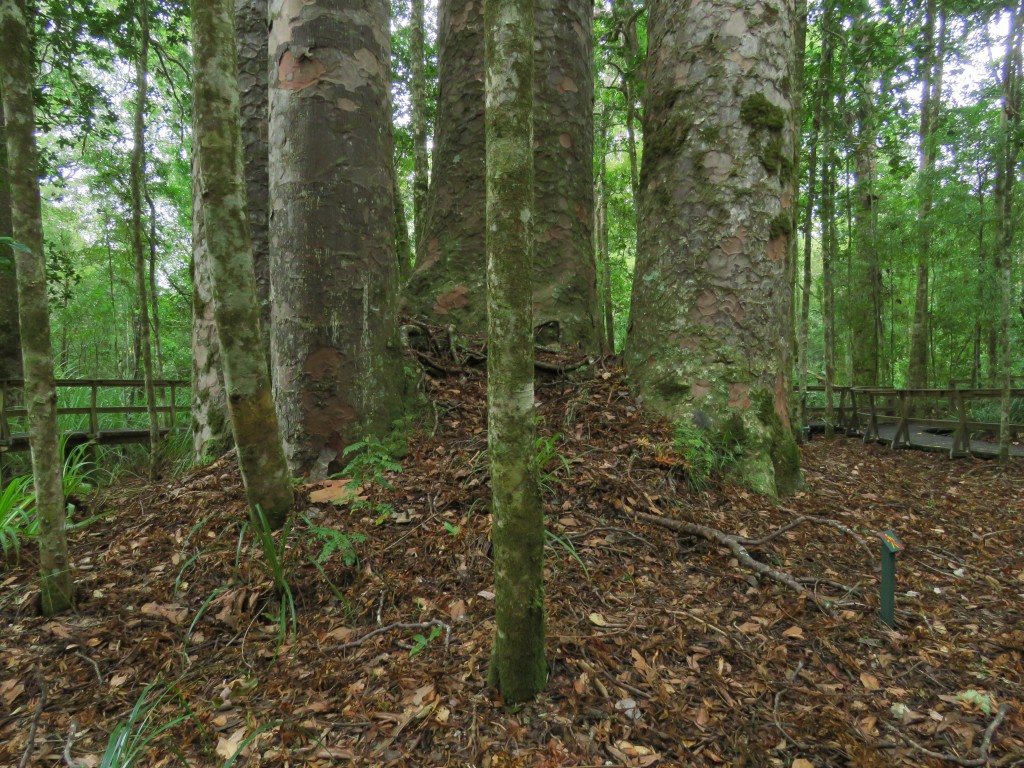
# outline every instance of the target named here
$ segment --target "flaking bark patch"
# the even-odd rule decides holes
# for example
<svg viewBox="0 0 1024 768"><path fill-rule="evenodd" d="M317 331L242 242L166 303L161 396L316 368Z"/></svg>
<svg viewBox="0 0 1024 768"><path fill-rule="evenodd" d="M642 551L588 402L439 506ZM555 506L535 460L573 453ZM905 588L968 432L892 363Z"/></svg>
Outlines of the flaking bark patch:
<svg viewBox="0 0 1024 768"><path fill-rule="evenodd" d="M736 476L752 488L771 494L791 488L800 474L789 445L792 438L779 425L789 424L786 402L775 397L776 379L785 364L785 331L790 303L785 271L792 197L791 160L795 131L787 98L792 39L788 5L778 0L740 10L725 0L666 0L649 8L649 52L644 121L645 153L639 198L638 253L625 362L644 406L736 441L738 456Z"/></svg>

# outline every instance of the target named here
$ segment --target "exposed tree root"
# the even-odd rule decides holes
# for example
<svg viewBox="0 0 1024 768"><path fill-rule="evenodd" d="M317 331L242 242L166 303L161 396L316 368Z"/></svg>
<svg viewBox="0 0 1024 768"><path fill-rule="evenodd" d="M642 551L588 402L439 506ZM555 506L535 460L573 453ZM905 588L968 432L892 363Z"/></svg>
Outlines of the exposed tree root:
<svg viewBox="0 0 1024 768"><path fill-rule="evenodd" d="M743 545L741 538L711 527L639 512L634 512L637 518L651 524L658 525L678 532L691 534L722 545L730 549L740 562L750 569L762 575L786 586L798 594L805 597L824 613L831 613L830 609L816 595L801 584L798 580L788 573L773 568L754 559Z"/></svg>

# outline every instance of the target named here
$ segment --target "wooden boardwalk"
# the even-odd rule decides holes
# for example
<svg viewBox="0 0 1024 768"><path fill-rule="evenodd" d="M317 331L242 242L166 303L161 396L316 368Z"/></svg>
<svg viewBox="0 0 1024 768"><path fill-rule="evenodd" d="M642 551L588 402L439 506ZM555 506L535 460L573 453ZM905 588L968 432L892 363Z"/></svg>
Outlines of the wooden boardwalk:
<svg viewBox="0 0 1024 768"><path fill-rule="evenodd" d="M909 446L915 449L945 453L949 455L953 452L954 438L952 433L941 433L937 434L935 430L911 424L909 428ZM999 451L998 443L974 439L970 439L968 448L970 455L981 458L997 458ZM877 441L891 446L896 435L898 427L894 424L879 425ZM1024 458L1024 446L1010 444L1010 456Z"/></svg>
<svg viewBox="0 0 1024 768"><path fill-rule="evenodd" d="M836 431L862 437L865 442L880 442L895 448L909 448L946 453L952 458L970 455L985 458L997 458L999 451L998 441L975 439L974 435L998 435L998 423L975 421L970 415L969 403L983 401L994 403L1002 399L1002 390L992 388L974 389L959 388L954 380L948 388L924 389L899 389L884 387L833 387L833 421ZM823 428L824 406L807 407L807 414L815 414L811 423ZM1009 424L1011 439L1024 435L1024 424ZM1024 446L1010 444L1010 456L1024 458ZM1024 399L1024 389L1010 389L1010 397L1017 400ZM824 386L807 387L809 392L823 392Z"/></svg>

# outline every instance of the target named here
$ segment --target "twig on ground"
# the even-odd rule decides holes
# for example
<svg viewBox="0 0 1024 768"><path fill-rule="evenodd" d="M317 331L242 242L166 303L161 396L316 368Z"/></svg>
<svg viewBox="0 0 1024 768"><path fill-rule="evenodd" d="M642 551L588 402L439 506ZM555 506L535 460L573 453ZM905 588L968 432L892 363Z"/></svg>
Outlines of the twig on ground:
<svg viewBox="0 0 1024 768"><path fill-rule="evenodd" d="M754 559L749 553L737 537L711 527L668 518L658 515L650 515L639 512L633 512L638 519L679 532L692 534L723 545L730 549L740 562L750 569L786 586L798 594L805 596L827 615L831 613L827 606L790 574L773 568ZM648 503L656 509L653 504L648 498Z"/></svg>
<svg viewBox="0 0 1024 768"><path fill-rule="evenodd" d="M68 734L63 753L63 758L65 765L69 768L85 768L85 764L71 757L71 750L77 730L77 721L73 718L70 723Z"/></svg>
<svg viewBox="0 0 1024 768"><path fill-rule="evenodd" d="M730 638L729 633L719 627L692 613L691 612L679 609L665 611L670 615L676 615L685 616L699 622L708 628L726 638Z"/></svg>
<svg viewBox="0 0 1024 768"><path fill-rule="evenodd" d="M970 759L961 757L947 753L941 753L930 750L912 739L890 724L886 726L889 730L927 756L953 763L968 768L978 768L985 765L989 762L988 754L994 734L1005 718L1010 708L1008 704L1002 704L995 717L986 729L979 750L979 757Z"/></svg>
<svg viewBox="0 0 1024 768"><path fill-rule="evenodd" d="M362 644L373 637L384 633L393 629L426 629L436 626L441 627L445 629L445 646L448 645L451 629L450 625L440 620L436 619L424 622L395 622L378 628L355 640L343 643L332 648L329 650L338 651L348 649Z"/></svg>
<svg viewBox="0 0 1024 768"><path fill-rule="evenodd" d="M803 514L786 507L779 507L784 511L798 516L794 521L758 540L740 539L741 543L750 546L759 546L771 540L804 522L808 522L833 528L851 537L866 553L869 563L874 562L874 556L862 537L849 527L831 519L810 515Z"/></svg>
<svg viewBox="0 0 1024 768"><path fill-rule="evenodd" d="M783 688L776 692L774 698L772 715L775 726L786 740L798 749L802 750L806 750L806 746L792 737L785 729L782 725L778 715L778 711L779 703L783 695L787 692L788 688Z"/></svg>
<svg viewBox="0 0 1024 768"><path fill-rule="evenodd" d="M96 674L98 681L101 686L104 684L104 679L101 673L98 663L93 659L80 652L75 652L74 655L79 657L88 662L92 665Z"/></svg>
<svg viewBox="0 0 1024 768"><path fill-rule="evenodd" d="M35 735L41 715L45 707L47 698L47 688L42 674L37 667L36 672L36 677L39 688L40 696L39 702L31 721L27 738L27 742L22 756L18 764L18 768L25 768L33 752Z"/></svg>

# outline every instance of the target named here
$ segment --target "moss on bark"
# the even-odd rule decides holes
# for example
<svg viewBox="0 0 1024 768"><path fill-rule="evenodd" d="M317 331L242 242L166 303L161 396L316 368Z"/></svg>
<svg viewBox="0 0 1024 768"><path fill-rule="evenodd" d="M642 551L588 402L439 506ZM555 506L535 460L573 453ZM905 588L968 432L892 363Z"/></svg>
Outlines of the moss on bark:
<svg viewBox="0 0 1024 768"><path fill-rule="evenodd" d="M639 197L638 252L625 362L644 407L699 426L714 443L733 446L733 475L750 488L772 495L789 491L798 477L798 459L788 432L788 406L786 369L790 292L785 282L793 196L792 159L795 128L787 95L792 61L791 5L781 0L743 7L727 0L665 0L649 7L649 45L644 122L645 152ZM759 406L769 401L771 414Z"/></svg>
<svg viewBox="0 0 1024 768"><path fill-rule="evenodd" d="M271 381L259 322L260 310L257 298L246 210L233 22L229 7L218 0L192 0L192 14L195 85L194 99L196 142L200 150L197 168L213 281L215 313L230 418L251 515L258 506L273 528L282 526L293 504L291 484L271 394Z"/></svg>
<svg viewBox="0 0 1024 768"><path fill-rule="evenodd" d="M40 556L40 608L47 617L68 609L73 605L74 589L65 531L66 517L56 413L57 395L55 386L47 292L33 98L34 80L28 23L34 11L19 0L0 0L0 88L5 116L13 238L24 247L15 251L24 387L36 503L34 512L38 527L37 539Z"/></svg>
<svg viewBox="0 0 1024 768"><path fill-rule="evenodd" d="M533 243L533 0L485 1L486 51L487 267L488 303L488 441L491 470L496 623L489 678L509 704L528 700L545 686L547 674L545 655L546 636L543 573L544 519L534 460L534 403L531 286Z"/></svg>

